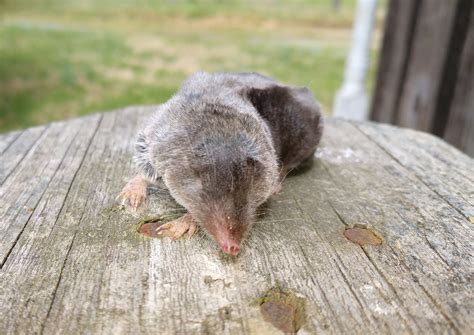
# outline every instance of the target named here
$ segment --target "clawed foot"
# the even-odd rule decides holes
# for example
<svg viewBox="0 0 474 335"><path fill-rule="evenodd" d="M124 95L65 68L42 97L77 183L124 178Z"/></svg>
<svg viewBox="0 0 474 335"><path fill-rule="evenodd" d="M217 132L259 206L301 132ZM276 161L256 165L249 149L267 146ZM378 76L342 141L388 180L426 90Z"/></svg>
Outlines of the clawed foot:
<svg viewBox="0 0 474 335"><path fill-rule="evenodd" d="M137 175L128 182L123 189L116 199L117 200L121 199L121 204L130 206L132 209L136 210L144 201L146 197L147 187L148 183L142 176Z"/></svg>
<svg viewBox="0 0 474 335"><path fill-rule="evenodd" d="M185 215L177 219L170 222L164 224L157 228L157 235L165 237L169 237L173 240L177 240L185 234L190 237L194 234L197 229L196 224L190 214L185 214Z"/></svg>

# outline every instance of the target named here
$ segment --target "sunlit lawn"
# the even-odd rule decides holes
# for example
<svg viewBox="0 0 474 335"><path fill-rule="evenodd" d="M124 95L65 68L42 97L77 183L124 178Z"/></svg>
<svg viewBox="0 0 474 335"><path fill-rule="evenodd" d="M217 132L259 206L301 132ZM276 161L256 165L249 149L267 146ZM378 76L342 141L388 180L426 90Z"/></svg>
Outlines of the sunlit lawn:
<svg viewBox="0 0 474 335"><path fill-rule="evenodd" d="M198 70L213 71L258 71L286 82L310 87L326 109L330 110L334 94L340 85L351 32L351 20L354 1L342 0L343 6L337 13L330 8L331 0L289 2L265 1L246 6L244 1L224 2L213 1L195 2L168 1L164 2L113 0L67 2L50 0L36 3L8 2L0 6L3 16L0 22L0 130L4 131L98 111L140 104L156 104L164 101L172 95L186 76ZM370 86L373 81L376 50L374 50L370 70Z"/></svg>

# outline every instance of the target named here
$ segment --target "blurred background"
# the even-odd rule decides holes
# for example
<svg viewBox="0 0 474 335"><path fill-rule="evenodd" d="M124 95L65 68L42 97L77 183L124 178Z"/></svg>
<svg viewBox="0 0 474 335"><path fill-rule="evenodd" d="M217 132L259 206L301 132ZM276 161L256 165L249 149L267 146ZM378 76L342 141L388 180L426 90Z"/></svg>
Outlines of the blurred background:
<svg viewBox="0 0 474 335"><path fill-rule="evenodd" d="M293 0L226 1L212 0L195 1L163 0L85 0L81 1L61 0L0 0L0 132L130 105L155 104L165 101L174 93L187 76L199 70L212 71L257 71L285 82L309 87L321 102L326 112L330 114L335 93L342 84L345 61L350 48L353 19L357 0ZM370 93L373 89L387 1L379 0L371 49L367 84Z"/></svg>

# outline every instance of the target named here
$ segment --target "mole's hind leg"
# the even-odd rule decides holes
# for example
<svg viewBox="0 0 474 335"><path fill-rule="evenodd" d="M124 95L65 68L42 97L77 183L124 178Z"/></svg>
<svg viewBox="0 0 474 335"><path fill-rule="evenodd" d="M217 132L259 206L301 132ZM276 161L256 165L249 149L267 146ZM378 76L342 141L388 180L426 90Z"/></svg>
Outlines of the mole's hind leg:
<svg viewBox="0 0 474 335"><path fill-rule="evenodd" d="M169 237L173 240L179 239L181 237L187 232L187 236L190 237L196 232L197 226L191 214L188 213L177 219L170 222L164 224L157 228L157 234L164 237Z"/></svg>
<svg viewBox="0 0 474 335"><path fill-rule="evenodd" d="M117 200L120 199L122 200L122 204L131 206L135 210L143 203L146 198L147 189L148 183L144 177L140 175L137 175L131 179L124 187L120 194L117 196Z"/></svg>

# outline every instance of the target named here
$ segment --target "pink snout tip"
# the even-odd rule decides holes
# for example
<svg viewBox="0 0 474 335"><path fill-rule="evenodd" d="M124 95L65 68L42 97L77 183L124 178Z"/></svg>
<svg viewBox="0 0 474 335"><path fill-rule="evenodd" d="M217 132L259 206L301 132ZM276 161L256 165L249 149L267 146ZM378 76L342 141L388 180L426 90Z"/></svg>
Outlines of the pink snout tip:
<svg viewBox="0 0 474 335"><path fill-rule="evenodd" d="M227 254L234 256L238 255L240 251L240 246L236 244L232 243L222 243L221 246L222 251Z"/></svg>

